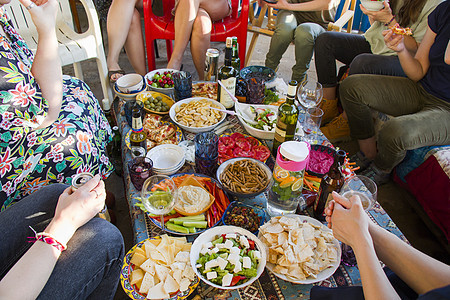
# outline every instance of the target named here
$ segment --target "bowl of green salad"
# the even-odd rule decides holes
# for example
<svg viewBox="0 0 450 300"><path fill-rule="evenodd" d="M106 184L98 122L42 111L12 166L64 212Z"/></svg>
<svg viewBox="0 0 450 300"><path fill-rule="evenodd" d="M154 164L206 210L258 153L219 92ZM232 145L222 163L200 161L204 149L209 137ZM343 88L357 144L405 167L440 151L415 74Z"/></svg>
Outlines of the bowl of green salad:
<svg viewBox="0 0 450 300"><path fill-rule="evenodd" d="M246 115L249 116L250 114L253 115L253 120L258 124L250 124L237 114L239 120L249 134L257 138L264 139L268 139L272 140L274 137L277 118L278 108L277 106L269 105L249 105L248 108L249 110Z"/></svg>
<svg viewBox="0 0 450 300"><path fill-rule="evenodd" d="M234 226L219 226L210 229L204 232L197 237L192 245L190 253L190 261L193 268L198 277L206 283L216 288L225 289L238 289L249 285L259 278L264 270L266 263L266 252L265 245L253 234L247 230Z"/></svg>

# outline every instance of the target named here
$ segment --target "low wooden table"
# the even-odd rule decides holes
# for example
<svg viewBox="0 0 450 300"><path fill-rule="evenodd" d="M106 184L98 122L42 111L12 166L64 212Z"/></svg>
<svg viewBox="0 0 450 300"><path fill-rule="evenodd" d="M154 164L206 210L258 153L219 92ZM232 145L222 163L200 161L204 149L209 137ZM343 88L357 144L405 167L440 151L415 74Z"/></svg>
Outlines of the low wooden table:
<svg viewBox="0 0 450 300"><path fill-rule="evenodd" d="M198 295L203 299L308 299L312 284L304 285L291 283L278 278L272 273L266 269L258 280L252 284L242 289L230 291L213 288L206 284L201 282L194 293L189 298ZM129 206L135 244L148 238L159 235L161 231L138 207L134 206L137 201L134 197L140 197L140 193L134 187L131 182L127 167L127 163L131 158L131 153L125 144L124 140L126 135L131 129L126 120L123 111L123 102L121 99L118 108L117 121L123 138L122 143L122 153L124 176L126 187L126 195ZM357 267L350 267L341 263L336 272L329 278L314 285L330 287L344 286L361 285L360 275ZM368 213L370 218L377 224L391 232L406 241L406 239L388 215L377 202ZM267 202L267 197L265 193L252 198L238 199L243 203L260 206L265 209ZM227 132L240 132L245 133L244 129L236 118L228 115L227 119L236 125ZM321 133L319 133L318 142L325 145L331 145ZM193 172L193 167L187 164L178 172ZM195 134L183 132L185 139L192 140ZM268 159L267 165L273 168L273 157ZM194 238L190 236L191 242Z"/></svg>

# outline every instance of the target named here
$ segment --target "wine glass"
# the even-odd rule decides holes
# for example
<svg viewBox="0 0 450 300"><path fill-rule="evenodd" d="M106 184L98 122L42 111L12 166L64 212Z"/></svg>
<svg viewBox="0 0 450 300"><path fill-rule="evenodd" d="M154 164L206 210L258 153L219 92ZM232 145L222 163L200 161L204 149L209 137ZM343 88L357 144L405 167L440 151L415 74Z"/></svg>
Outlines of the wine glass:
<svg viewBox="0 0 450 300"><path fill-rule="evenodd" d="M319 82L307 81L300 85L300 86L297 91L297 96L298 100L302 106L306 109L318 106L320 103L322 99L323 95L323 91L322 86Z"/></svg>
<svg viewBox="0 0 450 300"><path fill-rule="evenodd" d="M164 221L164 214L168 213L172 210L176 203L178 199L177 194L177 188L173 180L169 176L163 175L153 175L147 179L144 183L142 188L141 193L142 202L146 210L151 213L161 216L161 228L163 232L165 232Z"/></svg>
<svg viewBox="0 0 450 300"><path fill-rule="evenodd" d="M355 195L359 196L363 206L364 211L368 212L367 211L372 208L377 198L377 186L375 182L369 178L365 176L360 175L356 175L346 180L343 185L341 189L339 194L348 199ZM345 244L342 244L342 262L349 266L356 266L356 258L353 251L351 247Z"/></svg>

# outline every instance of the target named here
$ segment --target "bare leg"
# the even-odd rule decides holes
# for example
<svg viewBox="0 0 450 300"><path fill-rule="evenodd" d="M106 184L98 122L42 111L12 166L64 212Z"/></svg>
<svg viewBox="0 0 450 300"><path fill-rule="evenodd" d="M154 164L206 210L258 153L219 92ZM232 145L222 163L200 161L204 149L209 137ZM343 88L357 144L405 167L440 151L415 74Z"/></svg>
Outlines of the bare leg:
<svg viewBox="0 0 450 300"><path fill-rule="evenodd" d="M212 22L208 13L204 9L200 8L197 17L194 22L191 38L191 50L192 58L198 74L200 80L204 80L204 71L205 65L206 51L210 45L210 37L212 26Z"/></svg>
<svg viewBox="0 0 450 300"><path fill-rule="evenodd" d="M334 87L323 88L323 98L332 100L335 99L336 99L336 86Z"/></svg>
<svg viewBox="0 0 450 300"><path fill-rule="evenodd" d="M191 36L193 25L198 13L199 8L203 8L209 15L212 21L222 19L230 13L227 0L180 0L176 10L174 23L175 27L175 41L172 56L167 66L169 68L180 69L183 55L187 45Z"/></svg>
<svg viewBox="0 0 450 300"><path fill-rule="evenodd" d="M128 58L134 70L138 73L142 75L146 75L145 49L142 31L141 17L139 11L135 8L133 15L129 32L125 43L125 47Z"/></svg>
<svg viewBox="0 0 450 300"><path fill-rule="evenodd" d="M358 140L358 142L360 149L368 159L372 160L375 159L376 155L377 155L376 140L375 136L362 140Z"/></svg>
<svg viewBox="0 0 450 300"><path fill-rule="evenodd" d="M126 41L131 28L132 19L135 12L135 6L139 3L142 7L142 0L136 0L132 1L128 0L113 0L108 13L107 23L108 43L108 49L107 64L109 70L119 70L120 68L118 61L120 52ZM140 37L142 40L142 32Z"/></svg>

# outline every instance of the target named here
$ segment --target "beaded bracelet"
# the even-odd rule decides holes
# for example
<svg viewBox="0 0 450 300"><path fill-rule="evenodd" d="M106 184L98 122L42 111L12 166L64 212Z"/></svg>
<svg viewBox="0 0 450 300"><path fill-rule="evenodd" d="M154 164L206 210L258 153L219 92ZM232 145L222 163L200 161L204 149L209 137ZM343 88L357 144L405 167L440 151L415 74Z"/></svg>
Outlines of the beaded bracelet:
<svg viewBox="0 0 450 300"><path fill-rule="evenodd" d="M385 23L384 26L388 27L392 22L395 18L395 15L393 15L389 22Z"/></svg>
<svg viewBox="0 0 450 300"><path fill-rule="evenodd" d="M36 234L36 241L41 241L50 245L62 252L63 251L67 249L67 246L58 241L54 236L48 233L44 232L41 232Z"/></svg>

